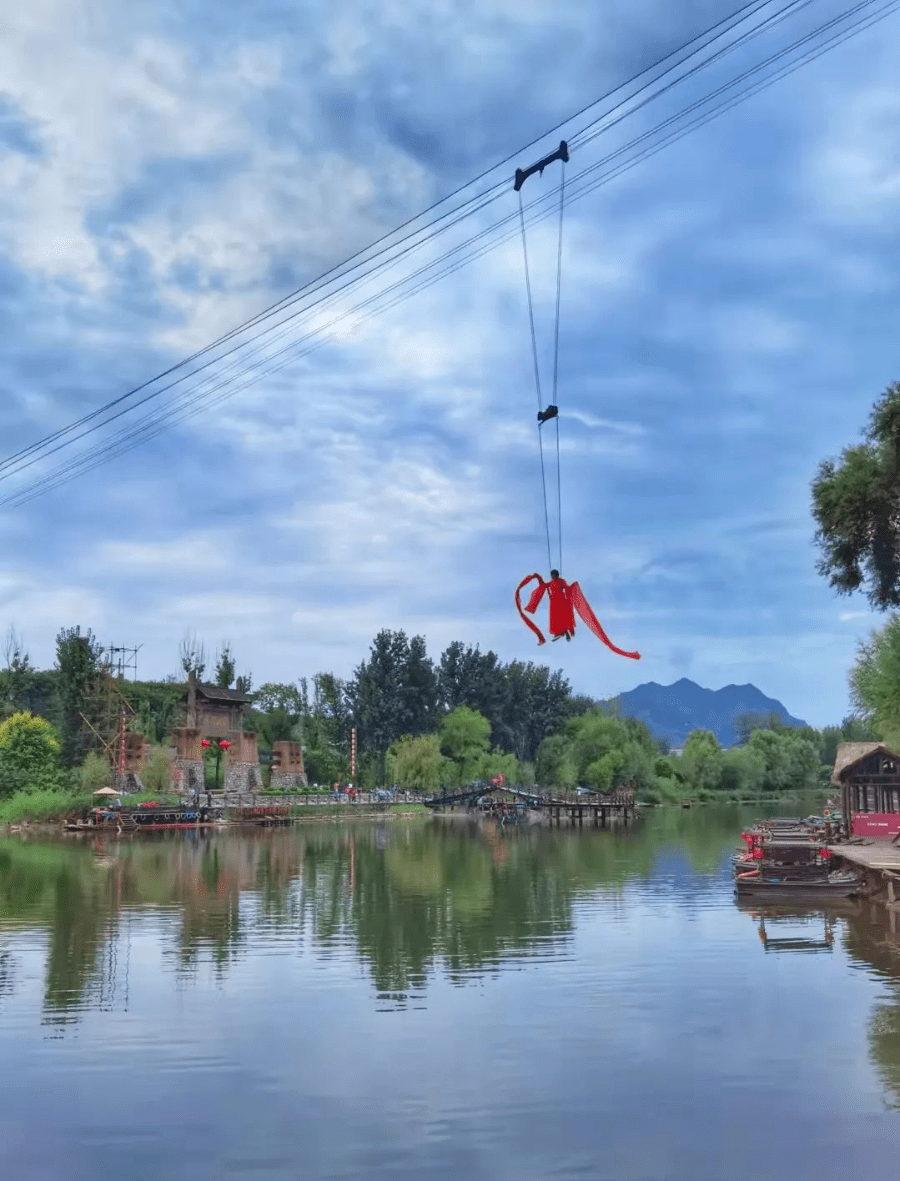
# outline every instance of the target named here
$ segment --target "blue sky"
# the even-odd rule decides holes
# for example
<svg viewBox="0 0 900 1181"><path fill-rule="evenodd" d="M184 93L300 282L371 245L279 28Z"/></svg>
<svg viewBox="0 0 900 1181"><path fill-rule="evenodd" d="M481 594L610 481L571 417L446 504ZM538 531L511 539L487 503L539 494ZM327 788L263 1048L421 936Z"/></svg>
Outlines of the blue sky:
<svg viewBox="0 0 900 1181"><path fill-rule="evenodd" d="M514 238L449 277L130 453L26 504L0 509L0 618L18 627L35 662L50 664L56 630L79 623L113 644L139 644L142 676L176 672L179 640L192 629L213 649L225 638L257 684L330 670L348 676L382 626L425 635L434 657L453 639L563 668L576 690L604 697L644 682L690 678L712 688L749 681L816 726L839 720L847 710L847 674L859 639L880 623L861 598L836 598L816 573L808 488L818 461L857 440L873 402L900 373L895 356L900 265L900 96L895 79L900 23L896 14L566 208L559 379L565 576L578 579L615 644L643 652L641 663L616 658L582 629L573 644L538 649L511 604L516 582L546 564L522 247ZM0 27L0 294L6 331L0 361L0 450L5 457L167 368L304 284L527 143L731 10L732 3L449 1L334 0L289 8L273 0L243 8L208 4L51 2L12 13ZM572 153L570 177L842 9L838 0L814 0L793 18ZM556 229L552 219L528 229L542 370L550 378ZM495 177L527 164L590 121L587 114L549 135ZM554 192L559 165L525 184L526 199ZM485 212L448 236L447 245L490 224ZM512 187L489 210L494 217L518 210ZM9 493L46 469L38 465L0 487Z"/></svg>

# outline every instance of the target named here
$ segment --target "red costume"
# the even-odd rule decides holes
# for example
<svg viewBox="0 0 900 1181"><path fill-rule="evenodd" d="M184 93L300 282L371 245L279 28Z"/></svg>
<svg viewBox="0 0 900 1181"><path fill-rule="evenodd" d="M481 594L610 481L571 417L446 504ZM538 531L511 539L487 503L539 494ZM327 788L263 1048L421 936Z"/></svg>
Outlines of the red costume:
<svg viewBox="0 0 900 1181"><path fill-rule="evenodd" d="M578 583L569 584L553 570L550 582L546 582L536 573L526 576L516 589L515 598L519 614L528 627L537 635L539 645L545 643L545 638L535 624L524 614L520 598L521 591L530 581L537 581L538 585L532 592L524 610L532 614L536 611L545 593L549 595L549 631L553 639L566 635L569 640L574 633L576 612L595 635L617 654L634 659L640 659L640 653L623 651L612 644L595 616Z"/></svg>

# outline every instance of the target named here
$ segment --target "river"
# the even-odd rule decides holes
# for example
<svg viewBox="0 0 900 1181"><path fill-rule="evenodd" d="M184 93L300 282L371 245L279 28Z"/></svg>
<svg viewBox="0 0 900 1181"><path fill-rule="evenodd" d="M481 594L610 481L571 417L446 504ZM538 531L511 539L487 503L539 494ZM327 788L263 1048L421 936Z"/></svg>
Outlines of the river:
<svg viewBox="0 0 900 1181"><path fill-rule="evenodd" d="M851 902L829 912L757 915L735 904L728 861L743 826L764 811L760 806L652 810L629 831L515 829L440 819L99 839L0 839L0 1175L20 1181L221 1181L233 1177L263 1181L451 1181L772 1181L896 1181L900 1174L900 944L882 911Z"/></svg>

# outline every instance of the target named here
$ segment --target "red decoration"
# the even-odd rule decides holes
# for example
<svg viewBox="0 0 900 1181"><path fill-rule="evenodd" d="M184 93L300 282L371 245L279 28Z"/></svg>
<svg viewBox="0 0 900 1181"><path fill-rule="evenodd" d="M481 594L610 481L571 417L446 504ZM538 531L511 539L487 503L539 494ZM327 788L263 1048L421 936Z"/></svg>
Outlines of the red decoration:
<svg viewBox="0 0 900 1181"><path fill-rule="evenodd" d="M545 638L536 625L524 615L519 593L530 582L537 581L538 585L532 592L524 610L533 615L546 592L549 597L549 630L552 638L557 639L564 635L570 638L574 635L576 612L592 632L616 654L633 659L640 659L640 653L624 651L612 644L593 612L578 583L569 584L559 576L546 583L537 572L525 577L516 589L515 596L516 606L523 621L538 637L539 646L545 643Z"/></svg>
<svg viewBox="0 0 900 1181"><path fill-rule="evenodd" d="M218 744L220 748L227 751L231 745L230 741L226 739L222 739Z"/></svg>
<svg viewBox="0 0 900 1181"><path fill-rule="evenodd" d="M204 748L208 748L212 745L209 739L201 739L200 745Z"/></svg>

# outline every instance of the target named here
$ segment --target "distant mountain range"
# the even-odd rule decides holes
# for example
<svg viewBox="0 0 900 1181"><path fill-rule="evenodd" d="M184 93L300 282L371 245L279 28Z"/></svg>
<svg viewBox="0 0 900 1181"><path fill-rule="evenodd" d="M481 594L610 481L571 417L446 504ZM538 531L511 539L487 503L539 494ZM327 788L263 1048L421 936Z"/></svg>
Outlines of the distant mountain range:
<svg viewBox="0 0 900 1181"><path fill-rule="evenodd" d="M691 730L704 729L713 732L723 747L734 746L738 741L735 720L743 714L769 715L774 713L787 725L801 727L807 723L791 716L780 702L766 696L752 684L730 685L718 690L705 689L685 677L668 687L650 681L620 695L616 700L622 715L642 719L656 738L666 739L673 749L681 748Z"/></svg>

